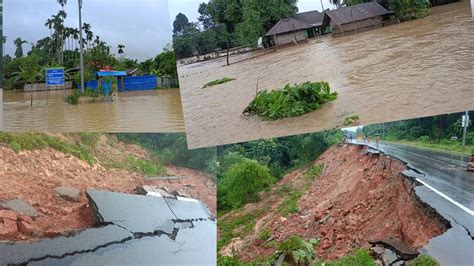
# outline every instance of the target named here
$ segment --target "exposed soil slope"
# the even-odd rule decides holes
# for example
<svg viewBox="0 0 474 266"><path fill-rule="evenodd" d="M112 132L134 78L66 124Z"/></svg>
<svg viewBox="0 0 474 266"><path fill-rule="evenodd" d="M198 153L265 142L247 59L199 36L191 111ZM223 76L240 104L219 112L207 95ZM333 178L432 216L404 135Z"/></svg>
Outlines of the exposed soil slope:
<svg viewBox="0 0 474 266"><path fill-rule="evenodd" d="M278 183L269 195L263 195L264 200L258 203L247 205L242 212L248 212L254 209L270 209L256 221L260 231L264 228L270 231L275 241L282 241L293 235L297 235L306 239L313 238L322 238L316 252L320 259L337 259L359 247L369 248L369 240L390 237L398 238L409 247L420 248L432 238L446 231L446 224L433 210L418 201L412 189L412 184L399 173L406 168L402 163L386 156L365 154L360 147L345 145L331 147L313 164L324 164L323 173L315 179L311 187L299 200L299 213L292 214L286 218L280 216L275 211L282 199L271 202L267 200L284 195L279 192L284 184L299 183L301 171L291 173ZM268 256L274 251L274 247L259 239L259 232L255 232L251 235L242 236L240 241L234 240L220 251L222 255L230 255L232 249L237 250L237 255L245 262Z"/></svg>
<svg viewBox="0 0 474 266"><path fill-rule="evenodd" d="M216 212L215 184L212 178L207 174L194 170L172 166L167 166L166 172L170 175L175 175L185 177L180 179L167 180L145 179L143 174L125 170L104 168L99 161L120 161L128 155L145 158L148 156L147 152L138 146L112 141L105 135L100 137L95 156L99 162L92 165L71 155L65 154L49 148L41 150L15 152L11 149L0 145L0 201L19 198L25 201L38 210L38 215L31 223L34 234L30 235L18 232L12 235L0 237L0 241L5 240L12 241L29 241L44 237L54 236L71 230L90 227L94 225L95 221L90 211L84 189L92 188L118 192L135 193L138 186L152 185L166 188L170 192L176 191L201 200L207 204L212 212ZM53 189L58 187L69 187L81 190L80 202L68 201L58 196ZM70 136L57 136L67 141Z"/></svg>

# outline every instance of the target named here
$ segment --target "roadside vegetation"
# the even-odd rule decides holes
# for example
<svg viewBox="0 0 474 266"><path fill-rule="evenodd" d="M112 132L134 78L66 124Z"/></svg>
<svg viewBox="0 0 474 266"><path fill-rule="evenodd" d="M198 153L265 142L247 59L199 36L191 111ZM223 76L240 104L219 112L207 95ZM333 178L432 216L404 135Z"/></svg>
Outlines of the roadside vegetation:
<svg viewBox="0 0 474 266"><path fill-rule="evenodd" d="M440 266L440 263L430 256L425 254L421 254L414 259L415 260L410 261L410 265L413 266Z"/></svg>
<svg viewBox="0 0 474 266"><path fill-rule="evenodd" d="M283 118L299 116L313 111L317 109L322 105L328 102L333 101L337 98L337 92L331 92L328 82L304 82L306 83L296 84L294 86L286 85L284 88L275 90L269 92L265 90L257 92L256 96L250 103L243 113L247 115L257 115L266 120L275 120Z"/></svg>
<svg viewBox="0 0 474 266"><path fill-rule="evenodd" d="M446 151L468 155L474 154L474 126L471 121L467 129L466 145L466 149L462 149L463 126L462 128L461 118L464 113L455 113L430 117L413 119L365 126L355 133L360 136L364 135L373 138L377 134L384 135L382 140L400 143L432 149L442 151ZM470 112L470 117L474 117L474 112Z"/></svg>
<svg viewBox="0 0 474 266"><path fill-rule="evenodd" d="M235 80L235 78L231 78L225 77L221 79L214 80L205 84L202 88L205 88L221 84Z"/></svg>
<svg viewBox="0 0 474 266"><path fill-rule="evenodd" d="M51 135L40 133L0 133L0 143L3 143L16 152L19 152L25 150L39 150L49 148L51 148L66 154L70 154L78 158L87 162L92 165L95 161L92 152L94 143L90 140L95 139L96 135L92 133L83 133L77 134L79 140L75 143L71 143L60 139L57 137Z"/></svg>
<svg viewBox="0 0 474 266"><path fill-rule="evenodd" d="M314 264L317 266L346 266L350 265L357 266L373 266L377 265L374 259L370 254L369 250L365 249L359 249L357 250L356 250L351 254L345 256L335 261L329 261L319 262L319 261Z"/></svg>

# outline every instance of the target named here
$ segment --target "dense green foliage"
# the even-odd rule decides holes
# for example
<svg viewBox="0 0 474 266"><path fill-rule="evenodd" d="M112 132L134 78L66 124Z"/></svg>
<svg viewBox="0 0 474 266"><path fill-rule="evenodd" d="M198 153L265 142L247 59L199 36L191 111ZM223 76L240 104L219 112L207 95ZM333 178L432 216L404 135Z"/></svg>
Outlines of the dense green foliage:
<svg viewBox="0 0 474 266"><path fill-rule="evenodd" d="M388 0L388 6L390 10L394 12L396 17L403 21L403 20L407 20L417 18L421 18L426 17L429 13L430 2L427 0Z"/></svg>
<svg viewBox="0 0 474 266"><path fill-rule="evenodd" d="M289 117L299 116L317 109L323 104L336 99L338 94L335 92L331 93L329 85L327 82L306 82L301 84L296 84L293 86L287 85L281 89L273 90L269 92L265 90L257 93L255 97L244 111L245 114L256 115L268 120L274 120Z"/></svg>
<svg viewBox="0 0 474 266"><path fill-rule="evenodd" d="M245 203L257 201L259 200L259 192L270 186L276 179L270 175L270 170L265 166L254 160L244 158L241 162L233 164L225 171L223 176L218 185L219 185L218 189L219 201L221 205L233 208L241 207Z"/></svg>
<svg viewBox="0 0 474 266"><path fill-rule="evenodd" d="M205 84L203 87L204 88L221 84L231 81L236 80L233 78L223 77L225 78L214 80Z"/></svg>
<svg viewBox="0 0 474 266"><path fill-rule="evenodd" d="M354 266L373 266L377 265L374 260L371 256L369 250L363 249L358 249L360 250L356 250L351 254L345 256L336 261L332 261L318 262L314 265L319 266L349 266L347 265Z"/></svg>
<svg viewBox="0 0 474 266"><path fill-rule="evenodd" d="M67 14L64 8L65 2L57 13L51 16L44 25L49 29L50 35L33 42L17 38L13 41L16 48L14 59L9 55L4 55L2 59L4 68L3 75L5 82L5 89L18 89L22 87L25 82L44 81L44 67L59 66L66 68L66 79L72 79L77 86L80 80L78 77L70 78L69 72L78 67L80 56L79 48L80 38L78 28L71 28L66 26L66 22ZM124 70L138 68L141 73L153 73L159 75L166 75L177 76L176 63L174 52L169 47L164 49L162 53L158 54L155 58L139 63L135 60L131 59L125 57L125 45L119 44L117 48L119 56L115 56L110 46L97 35L94 35L90 24L83 23L82 30L84 34L83 38L84 44L85 81L95 79L95 71L102 69L107 69ZM26 61L35 61L38 66L35 76L35 80L29 81L22 77L23 84L19 82L17 74L26 71L19 68ZM23 51L23 45L30 42L32 43L31 50L25 55ZM42 73L37 74L40 69ZM5 36L2 40L7 40Z"/></svg>
<svg viewBox="0 0 474 266"><path fill-rule="evenodd" d="M134 134L122 133L117 135L118 139L127 143L137 144L145 148L155 156L159 158L166 163L170 163L177 166L187 167L193 169L205 171L212 174L215 174L216 168L216 148L207 148L188 150L185 134Z"/></svg>
<svg viewBox="0 0 474 266"><path fill-rule="evenodd" d="M173 47L176 53L178 59L189 57L196 54L200 55L214 51L244 45L253 47L257 45L257 40L277 22L281 18L293 15L297 12L296 0L272 0L268 1L250 0L239 1L227 0L212 0L207 3L201 3L198 10L200 15L197 22L190 22L184 14L180 13L177 15L173 24Z"/></svg>
<svg viewBox="0 0 474 266"><path fill-rule="evenodd" d="M82 97L92 98L93 101L99 97L98 92L99 91L89 88L87 88L83 91L85 92L82 92L77 89L73 89L70 94L66 96L65 100L67 103L75 105L79 103L79 99Z"/></svg>
<svg viewBox="0 0 474 266"><path fill-rule="evenodd" d="M263 166L268 168L269 175L279 179L286 173L298 167L300 167L314 160L327 149L334 144L340 142L342 138L342 131L337 130L272 139L268 139L236 144L221 146L217 148L218 152L217 160L218 162L217 174L218 180L218 206L219 210L226 210L234 208L241 205L244 199L238 199L233 203L233 198L225 197L229 192L235 190L240 191L240 187L233 187L236 185L243 186L247 190L261 191L262 187L259 183L257 188L252 188L254 185L253 181L243 176L238 182L229 182L229 176L230 170L234 165L241 166L250 159L254 160L253 165L257 161L260 165L260 170ZM321 167L316 166L309 169L306 175L310 180L318 175ZM261 171L266 173L266 169Z"/></svg>

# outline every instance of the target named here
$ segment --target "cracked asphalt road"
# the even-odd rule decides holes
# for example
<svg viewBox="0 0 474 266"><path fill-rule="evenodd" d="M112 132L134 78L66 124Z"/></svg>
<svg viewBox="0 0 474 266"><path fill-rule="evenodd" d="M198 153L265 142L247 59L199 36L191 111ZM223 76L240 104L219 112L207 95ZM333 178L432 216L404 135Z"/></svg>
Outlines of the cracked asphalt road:
<svg viewBox="0 0 474 266"><path fill-rule="evenodd" d="M88 190L87 194L91 205L98 219L98 227L75 232L72 236L47 239L31 243L8 243L0 244L0 265L108 265L125 264L129 265L146 264L160 264L164 265L177 264L208 265L215 265L216 251L216 223L214 218L207 208L200 202L184 201L175 199L92 190Z"/></svg>
<svg viewBox="0 0 474 266"><path fill-rule="evenodd" d="M417 196L450 222L451 226L445 233L432 239L421 251L434 257L443 265L470 266L474 265L474 211L474 172L469 172L465 170L468 160L466 156L400 144L386 143L369 143L353 141L352 144L366 146L406 163L408 169L401 174L416 181L421 185L414 188Z"/></svg>

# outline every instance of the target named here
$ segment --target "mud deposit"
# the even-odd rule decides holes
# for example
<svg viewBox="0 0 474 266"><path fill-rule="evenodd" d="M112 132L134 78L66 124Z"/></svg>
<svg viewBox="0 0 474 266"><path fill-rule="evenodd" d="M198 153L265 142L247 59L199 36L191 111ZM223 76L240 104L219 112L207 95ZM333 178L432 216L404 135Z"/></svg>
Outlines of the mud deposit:
<svg viewBox="0 0 474 266"><path fill-rule="evenodd" d="M92 227L97 222L92 213L85 191L87 189L98 189L109 191L136 194L138 186L149 185L164 188L171 193L176 192L201 200L208 205L212 212L216 212L215 184L212 178L207 174L194 170L169 165L166 170L169 176L179 176L184 177L179 179L163 180L144 178L143 174L126 170L107 168L103 166L109 160L120 161L130 155L140 158L147 158L147 152L138 146L125 144L120 142L111 145L111 137L102 135L96 146L96 162L92 165L71 155L65 154L49 148L43 150L14 152L11 148L0 145L0 201L20 198L37 210L38 215L32 219L29 217L31 229L28 233L18 231L0 236L0 241L28 242L47 237L63 235L72 230ZM77 189L81 192L79 202L65 200L58 196L54 190L59 187L68 187ZM56 135L66 140L70 137L66 135Z"/></svg>
<svg viewBox="0 0 474 266"><path fill-rule="evenodd" d="M428 206L419 201L413 189L413 184L400 174L406 168L402 163L381 154L377 155L364 153L362 148L348 145L335 146L326 151L314 164L325 165L322 174L314 180L310 189L299 199L299 213L290 214L286 219L274 212L280 201L268 202L267 198L277 199L285 196L280 192L282 186L300 182L302 171L297 171L288 175L267 195L262 195L263 200L251 207L246 206L244 212L257 209L271 209L256 220L258 227L252 234L235 240L221 250L221 254L236 247L239 256L244 262L271 255L275 250L259 238L259 233L264 229L269 230L273 238L279 242L295 234L305 239L316 238L322 239L316 250L318 258L324 260L335 260L359 247L370 248L369 241L378 239L389 238L399 239L406 246L416 250L427 244L430 239L443 233L448 229L449 223Z"/></svg>
<svg viewBox="0 0 474 266"><path fill-rule="evenodd" d="M432 8L432 15L425 18L338 37L327 35L313 39L308 43L282 49L260 56L261 51L231 57L231 66L225 66L225 58L199 63L179 66L181 91L189 146L193 148L239 142L262 138L268 138L319 131L342 126L344 119L353 115L359 115L359 124L369 124L463 111L473 108L474 82L473 70L474 54L474 22L471 17L469 1ZM289 84L321 80L328 81L334 91L338 91L338 98L333 102L326 104L320 109L299 117L282 119L277 121L263 121L257 117L242 117L242 112L254 98L257 81L259 89L277 89ZM237 80L202 90L204 83L224 77L234 78Z"/></svg>
<svg viewBox="0 0 474 266"><path fill-rule="evenodd" d="M82 103L77 105L71 105L64 102L64 91L37 92L33 93L33 107L30 106L30 93L4 91L4 122L3 127L4 131L15 132L35 131L48 132L184 132L184 124L179 89L167 89L165 90L143 91L136 91L120 93L117 99L113 102Z"/></svg>

